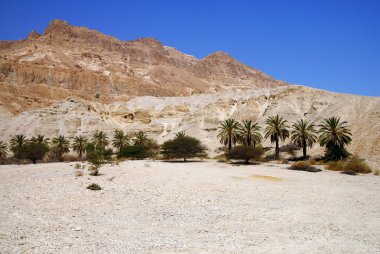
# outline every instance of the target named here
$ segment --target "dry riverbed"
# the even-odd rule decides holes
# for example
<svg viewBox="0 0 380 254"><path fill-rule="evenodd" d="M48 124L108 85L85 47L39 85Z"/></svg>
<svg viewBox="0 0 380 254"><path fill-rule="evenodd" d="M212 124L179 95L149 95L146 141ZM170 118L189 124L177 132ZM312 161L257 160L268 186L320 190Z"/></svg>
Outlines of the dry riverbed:
<svg viewBox="0 0 380 254"><path fill-rule="evenodd" d="M89 176L87 170L82 170L85 176L75 177L74 163L53 163L49 164L0 166L0 253L380 253L380 177L372 175L351 176L327 171L312 173L288 170L286 165L267 164L243 166L229 165L213 161L182 163L143 161L128 161L115 165L107 165L100 169L101 176ZM103 188L99 191L92 191L85 188L92 183L97 183Z"/></svg>

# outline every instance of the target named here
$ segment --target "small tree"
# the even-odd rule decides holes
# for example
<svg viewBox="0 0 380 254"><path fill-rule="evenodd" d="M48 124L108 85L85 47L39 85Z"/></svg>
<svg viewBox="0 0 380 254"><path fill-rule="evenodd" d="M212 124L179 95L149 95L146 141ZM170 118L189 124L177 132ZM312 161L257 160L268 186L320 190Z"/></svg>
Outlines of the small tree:
<svg viewBox="0 0 380 254"><path fill-rule="evenodd" d="M206 148L204 147L198 139L189 136L183 135L177 135L177 137L171 140L166 141L162 146L162 149L161 153L163 154L164 158L171 159L183 158L185 163L188 158L200 157L204 157Z"/></svg>
<svg viewBox="0 0 380 254"><path fill-rule="evenodd" d="M36 164L37 160L41 160L49 150L48 146L46 144L37 142L28 142L21 147L20 153L20 157L25 159L29 159L34 163L32 164Z"/></svg>
<svg viewBox="0 0 380 254"><path fill-rule="evenodd" d="M86 155L87 159L92 165L89 169L91 175L95 176L99 175L99 170L102 165L104 162L104 147L96 146L92 143L88 143L86 146Z"/></svg>
<svg viewBox="0 0 380 254"><path fill-rule="evenodd" d="M76 136L75 135L74 140L72 145L73 151L78 152L80 160L82 158L82 154L85 152L85 148L88 142L88 139L86 137L79 135L80 136Z"/></svg>
<svg viewBox="0 0 380 254"><path fill-rule="evenodd" d="M237 146L226 152L228 153L225 154L225 155L227 159L244 160L245 164L248 164L250 160L257 160L264 154L264 150L262 147L244 146Z"/></svg>

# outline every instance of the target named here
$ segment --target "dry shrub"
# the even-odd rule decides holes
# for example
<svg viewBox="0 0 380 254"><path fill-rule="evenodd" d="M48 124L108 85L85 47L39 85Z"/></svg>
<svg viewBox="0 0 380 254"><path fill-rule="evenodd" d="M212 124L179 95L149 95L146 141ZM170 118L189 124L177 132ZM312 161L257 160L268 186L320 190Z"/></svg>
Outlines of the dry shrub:
<svg viewBox="0 0 380 254"><path fill-rule="evenodd" d="M373 172L372 171L372 170L368 164L357 156L355 155L350 159L346 161L341 160L339 161L334 162L330 162L326 165L328 170L338 171L342 171L346 173L361 173L365 174Z"/></svg>
<svg viewBox="0 0 380 254"><path fill-rule="evenodd" d="M71 162L80 161L79 157L75 155L67 154L66 153L63 157L63 162Z"/></svg>
<svg viewBox="0 0 380 254"><path fill-rule="evenodd" d="M83 176L83 172L79 170L78 170L76 171L75 172L75 176L78 177Z"/></svg>
<svg viewBox="0 0 380 254"><path fill-rule="evenodd" d="M280 164L289 164L289 161L286 159L281 159L280 162Z"/></svg>
<svg viewBox="0 0 380 254"><path fill-rule="evenodd" d="M94 191L101 190L101 188L98 184L94 183L90 184L88 187L87 185L87 189L93 190Z"/></svg>
<svg viewBox="0 0 380 254"><path fill-rule="evenodd" d="M371 173L372 171L372 170L368 164L357 156L353 156L352 158L345 163L344 171L347 172L363 173L364 174Z"/></svg>
<svg viewBox="0 0 380 254"><path fill-rule="evenodd" d="M299 161L294 163L293 163L290 168L290 169L295 170L305 171L310 172L317 172L321 171L321 170L311 165L311 163L307 161Z"/></svg>
<svg viewBox="0 0 380 254"><path fill-rule="evenodd" d="M374 173L374 175L379 176L380 174L380 170L375 170Z"/></svg>
<svg viewBox="0 0 380 254"><path fill-rule="evenodd" d="M227 162L228 161L224 154L220 154L222 155L218 155L213 158L219 162Z"/></svg>
<svg viewBox="0 0 380 254"><path fill-rule="evenodd" d="M75 164L75 169L81 169L81 165L78 163Z"/></svg>

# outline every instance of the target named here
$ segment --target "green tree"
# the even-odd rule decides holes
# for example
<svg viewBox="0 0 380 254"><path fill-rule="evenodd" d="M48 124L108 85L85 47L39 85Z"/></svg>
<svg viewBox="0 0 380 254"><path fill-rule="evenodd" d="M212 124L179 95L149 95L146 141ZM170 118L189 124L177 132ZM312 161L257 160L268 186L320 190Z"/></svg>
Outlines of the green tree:
<svg viewBox="0 0 380 254"><path fill-rule="evenodd" d="M291 141L299 147L303 148L303 158L306 159L307 155L307 147L312 147L314 143L318 141L317 134L316 136L317 130L315 129L315 125L314 123L307 120L301 119L292 125L293 130L291 132Z"/></svg>
<svg viewBox="0 0 380 254"><path fill-rule="evenodd" d="M206 148L204 147L198 139L186 135L182 136L173 138L175 139L166 141L162 146L162 150L161 152L166 159L173 159L182 158L186 162L188 158L200 157L204 157Z"/></svg>
<svg viewBox="0 0 380 254"><path fill-rule="evenodd" d="M129 145L128 137L124 132L123 130L116 130L114 134L113 140L112 142L112 146L117 149L118 149L119 152L121 152L124 146Z"/></svg>
<svg viewBox="0 0 380 254"><path fill-rule="evenodd" d="M148 145L149 139L147 135L142 131L140 131L134 135L133 141L133 145L136 146L141 146L146 147Z"/></svg>
<svg viewBox="0 0 380 254"><path fill-rule="evenodd" d="M7 144L5 142L1 141L0 142L0 159L5 158L6 158L8 151Z"/></svg>
<svg viewBox="0 0 380 254"><path fill-rule="evenodd" d="M349 144L352 140L351 136L352 136L351 132L348 126L346 121L340 122L340 117L332 117L323 120L323 122L318 126L320 127L319 131L320 135L319 138L319 142L322 147L326 147L326 153L325 155L328 160L338 160L346 158L349 154L345 148L345 146Z"/></svg>
<svg viewBox="0 0 380 254"><path fill-rule="evenodd" d="M16 135L12 137L10 141L10 149L14 154L16 158L20 159L21 157L21 156L20 152L23 145L27 143L27 140L25 135Z"/></svg>
<svg viewBox="0 0 380 254"><path fill-rule="evenodd" d="M36 164L37 160L41 160L49 150L49 149L46 143L42 142L34 141L30 141L32 142L28 142L21 147L20 154L21 158L28 159L29 159L34 163L32 164Z"/></svg>
<svg viewBox="0 0 380 254"><path fill-rule="evenodd" d="M237 143L239 139L239 129L241 129L241 124L233 119L227 119L220 123L219 127L219 132L217 136L219 139L221 144L223 144L227 146L229 150L232 148L232 145Z"/></svg>
<svg viewBox="0 0 380 254"><path fill-rule="evenodd" d="M63 135L57 135L59 136L55 137L52 139L53 151L59 161L63 161L63 156L64 154L69 152L70 150L70 141Z"/></svg>
<svg viewBox="0 0 380 254"><path fill-rule="evenodd" d="M227 159L229 159L244 160L245 164L248 164L250 160L258 160L264 153L264 151L262 147L242 146L235 146L235 147L228 151L227 151L225 155Z"/></svg>
<svg viewBox="0 0 380 254"><path fill-rule="evenodd" d="M98 147L98 146L106 148L109 144L109 140L107 134L103 131L96 131L93 136L92 141L94 145Z"/></svg>
<svg viewBox="0 0 380 254"><path fill-rule="evenodd" d="M275 150L276 160L277 158L278 160L280 151L279 146L279 142L280 140L285 141L289 136L288 126L285 124L288 122L278 115L274 116L270 116L266 121L267 126L265 129L265 137L266 139L270 137L270 141L276 145Z"/></svg>
<svg viewBox="0 0 380 254"><path fill-rule="evenodd" d="M82 158L82 155L85 151L86 146L88 142L88 139L85 137L81 135L74 137L74 140L72 145L73 151L77 152L79 154L79 158Z"/></svg>
<svg viewBox="0 0 380 254"><path fill-rule="evenodd" d="M254 147L262 141L262 136L259 131L261 128L258 124L258 123L251 120L244 120L242 124L239 129L239 135L243 144L247 146L249 146L253 145Z"/></svg>

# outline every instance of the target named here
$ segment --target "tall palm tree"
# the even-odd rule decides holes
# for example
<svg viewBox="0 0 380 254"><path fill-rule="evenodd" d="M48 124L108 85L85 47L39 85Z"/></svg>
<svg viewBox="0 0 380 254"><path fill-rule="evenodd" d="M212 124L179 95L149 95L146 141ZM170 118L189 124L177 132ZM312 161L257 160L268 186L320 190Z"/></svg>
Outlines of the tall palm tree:
<svg viewBox="0 0 380 254"><path fill-rule="evenodd" d="M220 140L220 143L225 145L228 146L229 151L231 149L233 144L237 144L236 143L239 139L239 129L241 128L241 124L233 119L229 119L225 120L219 124L219 128L220 130L217 136Z"/></svg>
<svg viewBox="0 0 380 254"><path fill-rule="evenodd" d="M114 137L113 136L112 146L117 149L121 152L124 146L128 145L129 143L127 134L125 134L123 130L115 130Z"/></svg>
<svg viewBox="0 0 380 254"><path fill-rule="evenodd" d="M45 136L43 135L38 134L38 135L31 138L30 141L35 143L42 144L46 146L50 145L49 144L49 138L45 138Z"/></svg>
<svg viewBox="0 0 380 254"><path fill-rule="evenodd" d="M96 131L93 136L92 141L96 147L104 147L104 148L108 146L109 144L109 140L107 134L103 131Z"/></svg>
<svg viewBox="0 0 380 254"><path fill-rule="evenodd" d="M0 158L5 158L7 154L7 152L8 152L6 143L2 141L0 141Z"/></svg>
<svg viewBox="0 0 380 254"><path fill-rule="evenodd" d="M270 137L271 143L275 143L276 145L275 151L276 157L278 160L280 151L279 150L279 142L280 140L285 141L289 136L288 126L285 124L288 122L278 115L275 116L270 116L266 121L267 126L265 129L265 136L266 140L269 136Z"/></svg>
<svg viewBox="0 0 380 254"><path fill-rule="evenodd" d="M332 117L330 118L324 119L322 123L318 126L320 127L319 132L320 133L319 140L320 145L323 146L329 147L336 146L343 147L348 144L352 141L351 137L352 135L350 131L346 121L340 122L340 117Z"/></svg>
<svg viewBox="0 0 380 254"><path fill-rule="evenodd" d="M303 151L303 158L306 159L307 153L307 147L312 147L313 145L317 140L317 134L316 136L317 130L315 129L315 125L314 123L307 120L301 119L292 125L293 130L291 132L291 141L299 147L302 147Z"/></svg>
<svg viewBox="0 0 380 254"><path fill-rule="evenodd" d="M12 137L10 141L10 149L14 154L16 158L21 158L21 156L20 152L23 145L26 144L27 140L25 135L16 135Z"/></svg>
<svg viewBox="0 0 380 254"><path fill-rule="evenodd" d="M259 131L261 128L258 124L257 122L250 120L244 120L242 123L241 127L239 129L239 136L241 137L243 145L249 146L253 145L254 147L262 141L262 136L260 132Z"/></svg>
<svg viewBox="0 0 380 254"><path fill-rule="evenodd" d="M53 149L54 150L56 154L58 159L61 161L63 160L63 155L64 153L68 153L70 150L70 142L64 135L60 135L56 137L55 137L52 139Z"/></svg>
<svg viewBox="0 0 380 254"><path fill-rule="evenodd" d="M85 151L86 146L88 142L88 139L85 137L81 135L74 137L74 140L72 145L73 151L77 152L79 154L79 158L82 158L82 155Z"/></svg>
<svg viewBox="0 0 380 254"><path fill-rule="evenodd" d="M147 146L149 142L149 138L148 137L143 131L139 131L139 132L135 134L133 140L133 144L136 146L141 146L145 147Z"/></svg>

